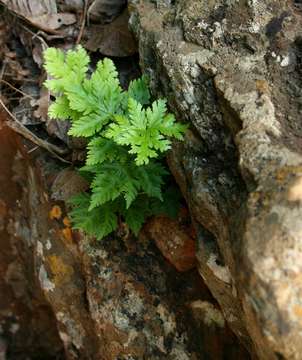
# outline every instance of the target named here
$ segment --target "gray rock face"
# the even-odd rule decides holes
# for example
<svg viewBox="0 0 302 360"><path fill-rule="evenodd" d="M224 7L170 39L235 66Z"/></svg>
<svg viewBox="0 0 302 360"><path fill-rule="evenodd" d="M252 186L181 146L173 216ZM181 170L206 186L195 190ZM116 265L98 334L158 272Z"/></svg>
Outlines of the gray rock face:
<svg viewBox="0 0 302 360"><path fill-rule="evenodd" d="M220 306L229 325L255 358L266 359L301 359L302 349L301 333L302 329L302 242L301 238L302 224L302 173L301 140L302 128L300 123L302 91L301 73L302 51L302 8L295 1L185 0L165 1L131 0L129 6L131 13L130 24L139 41L139 49L142 68L150 77L154 93L167 97L171 107L179 119L191 123L191 129L184 144L175 144L169 158L170 166L188 203L198 235L198 251L199 271Z"/></svg>

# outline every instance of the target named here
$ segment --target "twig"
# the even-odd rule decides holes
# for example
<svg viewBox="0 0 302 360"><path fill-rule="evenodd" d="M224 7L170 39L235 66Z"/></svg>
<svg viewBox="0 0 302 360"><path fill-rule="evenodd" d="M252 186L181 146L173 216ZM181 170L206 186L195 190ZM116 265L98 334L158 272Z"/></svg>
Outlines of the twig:
<svg viewBox="0 0 302 360"><path fill-rule="evenodd" d="M48 45L45 40L41 35L45 34L44 32L40 30L36 33L32 31L23 24L21 23L20 25L23 29L24 30L29 33L32 37L31 38L32 41L36 38L40 41L42 48L43 51L48 48Z"/></svg>
<svg viewBox="0 0 302 360"><path fill-rule="evenodd" d="M39 148L39 146L34 146L32 149L28 150L27 154L28 153L29 154L33 152Z"/></svg>
<svg viewBox="0 0 302 360"><path fill-rule="evenodd" d="M76 42L77 46L79 44L82 38L85 26L87 14L88 6L88 0L84 0L84 6L83 15L82 19L81 26Z"/></svg>
<svg viewBox="0 0 302 360"><path fill-rule="evenodd" d="M3 108L14 121L7 121L6 124L13 130L29 140L40 147L44 148L45 149L62 162L71 164L71 162L68 161L62 158L60 155L63 155L67 153L67 151L60 148L41 139L34 134L21 123L16 118L5 105L1 99L0 100L0 104L1 104Z"/></svg>
<svg viewBox="0 0 302 360"><path fill-rule="evenodd" d="M13 76L16 74L9 73L5 73L5 76L11 78L9 79L16 81L16 82L20 82L24 83L22 82L36 83L39 81L37 80L23 78L21 79L22 78L17 78Z"/></svg>
<svg viewBox="0 0 302 360"><path fill-rule="evenodd" d="M0 76L1 81L5 72L6 65L7 63L5 59L2 64L0 75Z"/></svg>
<svg viewBox="0 0 302 360"><path fill-rule="evenodd" d="M33 100L35 100L35 98L30 95L25 93L22 91L18 89L8 82L2 79L0 79L0 82L5 84L17 92L18 92L24 96L24 97L28 97Z"/></svg>
<svg viewBox="0 0 302 360"><path fill-rule="evenodd" d="M48 41L50 41L58 39L63 39L67 36L61 34L55 35L49 35L43 31L41 30L40 29L37 33L36 32L32 38L33 39L37 37L41 42L42 38L45 44L47 49L48 46L45 41L45 38ZM42 49L45 50L45 49L46 48Z"/></svg>
<svg viewBox="0 0 302 360"><path fill-rule="evenodd" d="M6 61L4 60L2 64L1 70L0 73L0 78L2 81L5 71L6 65ZM1 96L2 88L1 83L0 85L0 94Z"/></svg>

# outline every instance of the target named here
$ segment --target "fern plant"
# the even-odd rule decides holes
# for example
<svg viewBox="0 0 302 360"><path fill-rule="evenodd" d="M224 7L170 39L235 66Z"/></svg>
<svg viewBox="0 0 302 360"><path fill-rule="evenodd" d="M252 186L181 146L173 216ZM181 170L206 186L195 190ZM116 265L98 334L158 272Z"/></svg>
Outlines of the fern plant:
<svg viewBox="0 0 302 360"><path fill-rule="evenodd" d="M118 80L118 74L113 62L107 58L98 62L96 69L90 76L88 75L89 57L87 52L80 45L74 50L70 50L65 53L57 48L49 48L44 52L45 62L44 66L50 78L44 84L55 97L55 101L50 105L48 113L51 118L71 121L70 136L88 138L86 165L80 169L81 173L91 179L90 192L77 195L70 200L73 209L70 213L74 228L83 230L100 240L118 227L118 220L121 216L132 231L137 235L147 216L176 208L170 201L176 200L175 195L169 191L163 192L164 178L168 173L159 158L171 147L171 138L182 139L187 126L176 122L174 116L167 111L166 100L160 99L152 103L146 76L131 82L127 91L123 91Z"/></svg>

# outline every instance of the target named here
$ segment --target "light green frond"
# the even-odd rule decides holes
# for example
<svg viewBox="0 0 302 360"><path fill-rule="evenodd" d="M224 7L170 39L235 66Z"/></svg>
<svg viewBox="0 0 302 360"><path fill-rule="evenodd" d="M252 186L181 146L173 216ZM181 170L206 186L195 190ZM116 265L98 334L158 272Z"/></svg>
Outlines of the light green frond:
<svg viewBox="0 0 302 360"><path fill-rule="evenodd" d="M70 109L69 102L66 96L62 96L57 98L55 102L52 103L49 107L48 111L48 115L51 119L55 119L66 120L70 118Z"/></svg>
<svg viewBox="0 0 302 360"><path fill-rule="evenodd" d="M90 192L72 197L71 204L72 208L71 217L74 228L82 230L100 239L117 229L117 215L125 219L131 230L137 235L147 216L176 208L172 199L163 192L164 180L167 173L161 162L154 160L169 149L173 138L181 140L186 129L186 125L177 123L174 116L168 112L166 100L162 99L156 100L150 106L150 94L146 75L131 82L126 92L120 86L116 68L112 60L106 58L98 62L96 70L89 77L88 70L90 59L85 49L80 46L66 52L52 47L44 52L45 61L44 67L48 74L45 85L56 98L49 108L49 118L70 120L71 126L68 135L87 138L87 152L86 165L80 169L80 173L90 184Z"/></svg>
<svg viewBox="0 0 302 360"><path fill-rule="evenodd" d="M44 67L48 74L53 77L58 78L62 78L65 74L66 76L66 71L64 62L65 58L64 52L61 50L56 48L50 47L44 51Z"/></svg>
<svg viewBox="0 0 302 360"><path fill-rule="evenodd" d="M150 101L150 92L148 86L148 77L146 76L142 76L141 78L131 81L128 88L128 96L134 99L142 105L148 105Z"/></svg>
<svg viewBox="0 0 302 360"><path fill-rule="evenodd" d="M69 135L77 137L89 137L94 136L97 132L101 131L102 127L108 122L108 117L105 116L103 117L97 114L93 113L90 114L85 116L83 116L78 120L74 122L73 123L68 133Z"/></svg>

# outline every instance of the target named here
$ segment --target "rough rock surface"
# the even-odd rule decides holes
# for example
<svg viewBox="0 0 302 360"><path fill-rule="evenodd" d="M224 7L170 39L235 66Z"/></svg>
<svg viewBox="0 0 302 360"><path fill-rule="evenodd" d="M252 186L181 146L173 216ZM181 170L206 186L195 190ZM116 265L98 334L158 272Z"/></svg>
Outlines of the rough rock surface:
<svg viewBox="0 0 302 360"><path fill-rule="evenodd" d="M3 127L4 115L0 111L0 244L1 248L0 255L0 360L13 359L38 359L37 355L46 360L55 358L59 360L64 358L63 347L57 332L56 323L51 308L47 302L40 287L38 287L34 272L34 255L29 233L26 238L29 242L22 242L19 233L20 226L12 220L16 213L27 213L27 206L21 208L22 188L14 181L15 177L13 166L15 157L20 158L21 143L10 129ZM23 225L27 222L27 217L23 216L22 221Z"/></svg>
<svg viewBox="0 0 302 360"><path fill-rule="evenodd" d="M198 236L197 252L199 272L220 305L226 320L234 332L254 357L262 359L301 359L302 349L302 245L301 241L302 221L302 171L301 142L302 128L300 123L302 91L301 75L302 51L302 11L300 1L284 0L243 1L239 0L174 0L131 0L128 7L131 12L130 24L139 41L139 50L142 68L149 75L154 92L167 97L171 107L177 114L179 119L191 123L191 129L184 144L175 144L170 156L170 166L188 203Z"/></svg>
<svg viewBox="0 0 302 360"><path fill-rule="evenodd" d="M144 228L145 231L148 235L155 243L163 255L178 271L182 272L190 270L196 267L195 239L190 233L190 227L186 224L182 224L180 219L172 219L163 215L161 216L157 216L149 220L148 221Z"/></svg>
<svg viewBox="0 0 302 360"><path fill-rule="evenodd" d="M248 354L238 345L225 324L222 314L195 270L181 275L165 261L149 238L142 235L140 239L130 239L126 241L113 237L101 243L96 243L80 234L72 234L62 203L52 200L53 194L45 195L45 189L55 189L50 185L59 175L54 167L51 172L42 157L36 165L41 169L42 180L37 173L28 178L28 185L38 202L33 202L33 198L26 198L31 206L31 215L28 229L37 229L31 232L31 240L35 245L35 269L43 292L54 313L59 333L68 359L102 359L106 360L127 359L199 359L205 356L209 359L223 359L226 353L232 358L237 358Z"/></svg>
<svg viewBox="0 0 302 360"><path fill-rule="evenodd" d="M70 169L64 169L46 155L37 150L31 154L36 158L29 160L26 155L27 150L19 140L19 150L16 157L16 144L8 146L15 136L4 127L0 132L0 169L6 169L6 173L0 172L1 197L0 208L1 230L0 281L0 357L5 360L42 359L119 360L166 359L174 360L205 359L214 360L248 358L247 354L228 327L217 304L212 297L196 269L180 274L162 255L144 231L138 239L130 238L123 240L114 236L98 243L78 233L72 233L63 201L75 191L86 188L86 184ZM69 178L68 186L63 182ZM9 185L12 192L7 191Z"/></svg>

